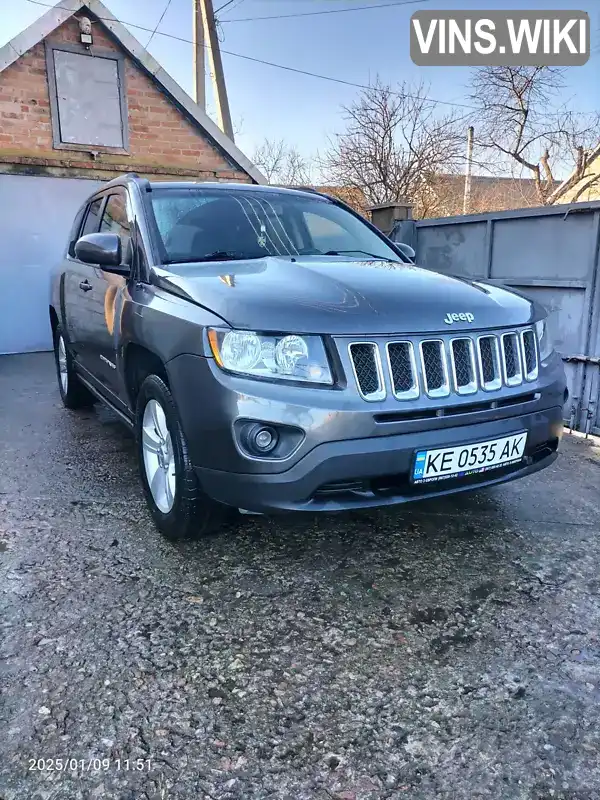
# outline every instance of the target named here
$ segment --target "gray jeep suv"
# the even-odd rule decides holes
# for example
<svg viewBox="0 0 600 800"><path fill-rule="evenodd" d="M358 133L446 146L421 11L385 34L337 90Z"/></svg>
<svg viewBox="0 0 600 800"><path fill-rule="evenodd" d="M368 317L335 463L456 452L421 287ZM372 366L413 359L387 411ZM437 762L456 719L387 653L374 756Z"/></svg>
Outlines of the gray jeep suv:
<svg viewBox="0 0 600 800"><path fill-rule="evenodd" d="M257 512L334 510L389 505L499 483L540 470L556 459L566 392L563 366L550 341L543 309L519 294L496 286L439 275L408 262L403 250L343 203L315 192L240 184L151 183L132 174L103 185L77 213L64 257L53 278L50 308L60 392L66 408L78 408L102 399L135 431L143 489L157 526L168 537L179 538L208 529L236 508Z"/></svg>

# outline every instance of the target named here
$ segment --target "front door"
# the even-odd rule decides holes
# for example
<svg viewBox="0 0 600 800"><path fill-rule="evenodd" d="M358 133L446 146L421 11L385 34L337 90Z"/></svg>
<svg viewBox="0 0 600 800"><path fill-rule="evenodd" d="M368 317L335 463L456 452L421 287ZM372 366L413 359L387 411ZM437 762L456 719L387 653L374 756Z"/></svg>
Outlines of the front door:
<svg viewBox="0 0 600 800"><path fill-rule="evenodd" d="M123 393L117 370L117 351L120 339L121 312L124 296L128 291L128 278L114 274L95 267L89 298L93 311L87 322L89 329L85 338L89 343L89 358L86 359L92 372L112 394L121 399ZM103 210L99 229L100 233L116 233L121 239L123 264L132 265L132 246L131 239L132 213L126 190L122 188L116 188L109 194Z"/></svg>
<svg viewBox="0 0 600 800"><path fill-rule="evenodd" d="M71 351L78 363L93 371L90 361L89 319L93 311L91 293L97 270L91 265L80 261L75 255L74 250L70 246L66 264L64 284L66 333ZM91 202L84 213L84 221L78 236L98 232L105 198L100 196Z"/></svg>

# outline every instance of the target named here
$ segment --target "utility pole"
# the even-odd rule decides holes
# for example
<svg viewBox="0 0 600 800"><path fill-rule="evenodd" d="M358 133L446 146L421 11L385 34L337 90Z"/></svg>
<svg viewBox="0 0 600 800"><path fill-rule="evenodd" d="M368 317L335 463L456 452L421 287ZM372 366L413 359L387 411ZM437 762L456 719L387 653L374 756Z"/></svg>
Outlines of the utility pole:
<svg viewBox="0 0 600 800"><path fill-rule="evenodd" d="M204 34L207 43L208 55L216 102L219 127L233 142L234 136L224 75L220 49L215 20L212 0L199 0L202 11Z"/></svg>
<svg viewBox="0 0 600 800"><path fill-rule="evenodd" d="M193 0L193 32L194 54L194 93L196 102L204 111L206 108L205 71L205 46L204 27L200 0Z"/></svg>
<svg viewBox="0 0 600 800"><path fill-rule="evenodd" d="M473 157L474 126L469 126L467 133L467 150L465 176L464 192L463 207L463 214L467 214L469 210L471 190L472 163Z"/></svg>

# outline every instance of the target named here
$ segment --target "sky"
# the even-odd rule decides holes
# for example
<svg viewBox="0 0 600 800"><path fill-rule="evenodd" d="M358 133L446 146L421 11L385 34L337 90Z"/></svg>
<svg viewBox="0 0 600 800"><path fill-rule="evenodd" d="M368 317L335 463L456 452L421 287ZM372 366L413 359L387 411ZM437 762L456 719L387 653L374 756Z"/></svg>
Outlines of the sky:
<svg viewBox="0 0 600 800"><path fill-rule="evenodd" d="M581 9L591 14L592 55L586 66L572 67L567 73L567 84L561 98L578 111L600 110L600 0L446 0L416 0L404 6L386 6L391 0L234 0L218 13L223 50L364 85L379 76L384 82L417 84L424 81L430 97L448 103L468 103L469 68L416 67L409 56L409 19L416 10L485 9ZM223 51L223 61L237 145L250 157L265 138L286 141L308 158L326 150L328 138L344 129L343 108L357 97L359 89L249 61ZM192 40L192 0L150 0L102 0L112 13L122 21L154 29L164 11L164 16L147 49L188 93L193 93L193 44L168 38L164 33ZM3 0L0 46L48 10L28 0ZM351 12L246 21L250 18L355 8ZM146 47L151 33L131 27L132 34ZM227 0L213 0L216 11ZM209 114L215 111L209 94ZM453 107L440 104L438 108L449 110ZM364 11L357 6L370 6Z"/></svg>

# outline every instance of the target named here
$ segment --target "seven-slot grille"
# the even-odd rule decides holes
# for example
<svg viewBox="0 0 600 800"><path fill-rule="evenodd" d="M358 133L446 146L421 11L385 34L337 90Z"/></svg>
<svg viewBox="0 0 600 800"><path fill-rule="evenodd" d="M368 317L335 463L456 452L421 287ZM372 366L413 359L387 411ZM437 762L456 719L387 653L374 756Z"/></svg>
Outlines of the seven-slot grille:
<svg viewBox="0 0 600 800"><path fill-rule="evenodd" d="M432 398L446 397L452 392L461 395L475 394L478 390L492 391L500 389L503 385L511 387L536 379L538 374L538 355L535 332L531 328L520 332L512 331L498 335L460 336L456 338L388 341L384 346L374 342L356 342L349 345L350 357L359 391L363 398L370 401L381 400L386 396L386 373L395 398L399 400L414 399L424 394Z"/></svg>

